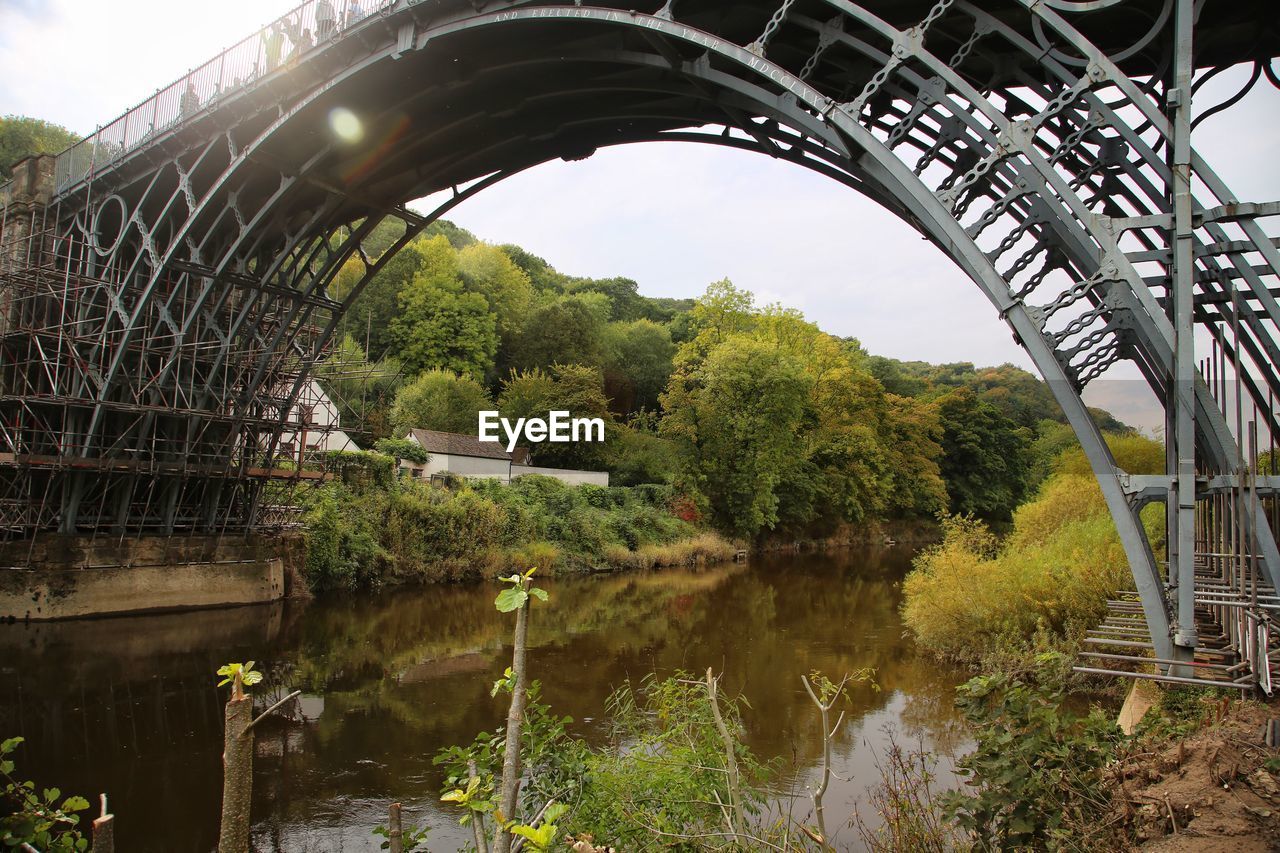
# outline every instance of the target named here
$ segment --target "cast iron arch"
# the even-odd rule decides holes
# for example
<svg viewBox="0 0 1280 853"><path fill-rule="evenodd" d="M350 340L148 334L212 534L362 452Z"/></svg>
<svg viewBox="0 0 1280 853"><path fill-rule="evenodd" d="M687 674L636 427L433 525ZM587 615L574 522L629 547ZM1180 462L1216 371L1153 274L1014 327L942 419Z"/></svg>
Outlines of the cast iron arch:
<svg viewBox="0 0 1280 853"><path fill-rule="evenodd" d="M1258 367L1244 384L1273 433L1279 308L1273 291L1280 255L1260 221L1275 210L1243 207L1206 165L1188 151L1196 220L1179 218L1176 88L1181 34L1195 10L1190 0L1126 0L1080 3L1023 0L981 8L965 0L912 3L835 0L712 3L674 0L640 10L575 4L400 2L350 27L288 70L255 71L254 80L155 127L138 136L138 110L59 158L47 251L86 285L61 322L85 333L71 346L79 360L63 374L27 381L8 443L31 454L80 461L44 478L21 472L0 485L53 508L8 532L249 528L261 525L280 434L338 320L368 280L438 215L506 177L550 159L585 157L600 147L665 139L737 147L794 162L851 186L907 221L948 255L986 295L1046 379L1085 449L1121 535L1157 658L1184 659L1196 644L1190 569L1161 571L1137 515L1145 500L1165 500L1188 554L1186 503L1195 509L1195 487L1177 491L1188 458L1204 477L1238 475L1241 450L1207 384L1180 371L1174 252L1192 246L1196 319L1224 349ZM1160 400L1194 411L1194 440L1176 448L1167 477L1138 481L1118 469L1079 394L1083 387L1120 360L1135 362ZM325 118L336 105L358 111L375 141L351 146L327 132ZM361 242L388 216L404 220L406 235L378 259L365 257ZM1206 51L1203 64L1270 60L1276 39ZM1272 587L1280 558L1264 514L1248 522ZM329 286L353 256L366 262L357 286L335 299ZM427 217L408 211L406 202L453 186L453 195ZM1115 32L1129 40L1103 48L1096 41ZM1263 12L1243 4L1236 18Z"/></svg>

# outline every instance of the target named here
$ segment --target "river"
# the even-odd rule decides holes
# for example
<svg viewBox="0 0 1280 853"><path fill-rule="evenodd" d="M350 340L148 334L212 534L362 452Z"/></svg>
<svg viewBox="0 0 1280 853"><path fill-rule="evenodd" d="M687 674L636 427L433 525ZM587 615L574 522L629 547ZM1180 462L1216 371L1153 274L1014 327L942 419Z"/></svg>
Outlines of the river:
<svg viewBox="0 0 1280 853"><path fill-rule="evenodd" d="M118 849L140 853L209 852L216 844L221 784L221 709L226 689L216 690L215 670L224 662L254 659L268 677L254 691L264 703L295 688L305 691L295 720L266 727L257 737L253 810L255 851L377 851L372 829L385 821L387 803L402 800L409 820L431 826L430 850L456 850L463 838L454 812L438 802L441 774L430 759L443 746L468 743L478 731L500 725L505 711L488 690L510 660L510 618L494 611L495 586L416 588L257 607L44 624L0 626L0 736L24 736L17 775L91 799L105 790L117 820ZM951 756L966 744L950 698L961 675L915 651L899 617L900 581L909 566L909 551L891 548L752 558L749 563L699 569L541 580L552 599L531 614L531 670L553 711L574 718L573 730L594 742L602 738L604 699L617 684L653 673L718 671L726 691L746 697L746 742L760 758L780 760L779 801L797 791L796 815L809 811L803 787L814 778L821 750L815 714L798 677L816 669L832 675L873 666L879 688L854 686L835 750L835 775L827 799L828 826L841 826L864 800L892 730L903 745L923 745ZM846 826L837 839L841 849L858 849L857 833Z"/></svg>

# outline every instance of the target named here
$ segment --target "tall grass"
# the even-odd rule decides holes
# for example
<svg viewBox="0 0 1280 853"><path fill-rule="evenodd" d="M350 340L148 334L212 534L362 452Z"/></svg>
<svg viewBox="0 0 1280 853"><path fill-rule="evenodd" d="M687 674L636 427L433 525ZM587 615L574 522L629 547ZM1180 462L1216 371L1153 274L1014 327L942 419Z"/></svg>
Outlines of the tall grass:
<svg viewBox="0 0 1280 853"><path fill-rule="evenodd" d="M1104 616L1108 597L1132 584L1128 563L1103 497L1079 449L1064 452L1036 496L1015 511L1012 531L1001 544L981 522L964 517L944 519L944 542L918 556L905 584L904 619L922 645L948 658L973 661L1013 648L1069 640ZM1119 466L1135 474L1162 468L1164 452L1158 443L1135 435L1108 437ZM1157 506L1142 516L1153 544L1160 544L1164 521Z"/></svg>

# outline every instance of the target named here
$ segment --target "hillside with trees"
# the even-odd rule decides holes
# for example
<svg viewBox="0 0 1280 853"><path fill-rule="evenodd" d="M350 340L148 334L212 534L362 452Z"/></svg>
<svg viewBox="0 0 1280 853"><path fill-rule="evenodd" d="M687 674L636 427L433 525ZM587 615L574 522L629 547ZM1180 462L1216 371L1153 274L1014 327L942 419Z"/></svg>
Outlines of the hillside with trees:
<svg viewBox="0 0 1280 853"><path fill-rule="evenodd" d="M575 278L518 246L490 244L443 220L414 240L370 280L338 325L340 342L318 376L341 409L343 427L369 448L380 439L402 437L410 427L471 433L480 410L497 409L507 418L542 416L554 408L606 420L606 443L531 447L535 464L609 470L617 486L669 485L719 531L748 541L767 535L797 538L823 537L875 519L930 518L947 511L1004 523L1048 471L1044 462L1072 442L1048 385L1019 367L905 362L868 354L856 339L832 337L792 308L763 304L728 280L712 283L697 300L645 297L631 278ZM335 296L346 297L363 277L363 260L352 258L334 283ZM371 240L375 256L404 233L386 225ZM1125 426L1099 410L1102 428L1123 433Z"/></svg>

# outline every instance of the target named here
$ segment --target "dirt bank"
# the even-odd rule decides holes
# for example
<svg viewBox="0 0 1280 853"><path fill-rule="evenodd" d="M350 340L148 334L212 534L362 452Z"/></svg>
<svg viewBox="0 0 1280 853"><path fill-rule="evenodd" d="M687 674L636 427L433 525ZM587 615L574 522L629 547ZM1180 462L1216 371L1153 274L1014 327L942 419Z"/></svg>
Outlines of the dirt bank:
<svg viewBox="0 0 1280 853"><path fill-rule="evenodd" d="M1280 705L1225 698L1202 700L1209 708L1203 720L1160 734L1163 723L1157 724L1149 737L1140 739L1138 749L1120 762L1113 777L1114 820L1127 828L1138 849L1166 853L1177 851L1230 851L1244 853L1280 850L1280 750L1264 746L1264 724L1280 714Z"/></svg>

